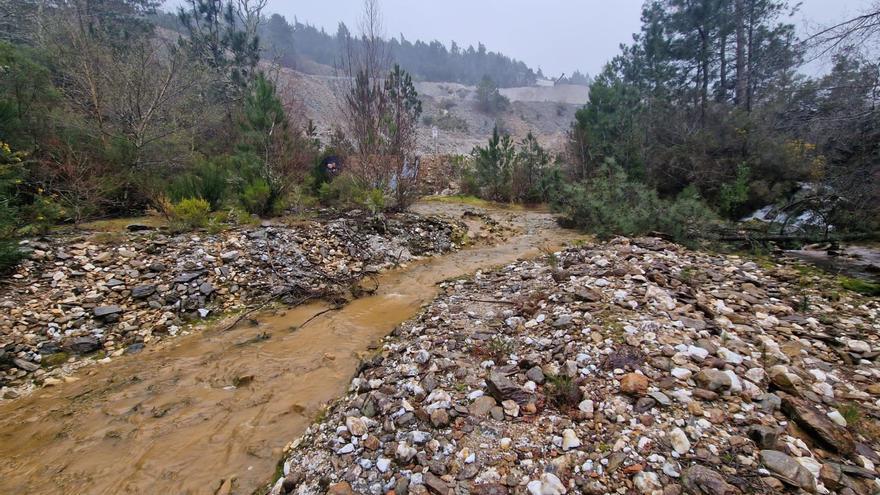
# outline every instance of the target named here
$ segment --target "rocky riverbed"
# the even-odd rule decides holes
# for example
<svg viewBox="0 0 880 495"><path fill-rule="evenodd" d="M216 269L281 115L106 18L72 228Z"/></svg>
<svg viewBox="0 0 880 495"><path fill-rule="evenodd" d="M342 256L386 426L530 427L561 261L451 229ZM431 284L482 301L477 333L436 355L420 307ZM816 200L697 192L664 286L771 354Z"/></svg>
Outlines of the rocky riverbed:
<svg viewBox="0 0 880 495"><path fill-rule="evenodd" d="M85 363L140 351L147 345L189 331L194 323L275 300L291 304L313 299L347 298L358 281L383 269L420 257L452 251L463 236L463 225L410 213L378 218L356 212L334 219L238 228L214 234L203 232L174 235L157 230L137 230L110 237L85 233L34 240L26 244L32 254L0 288L0 399L14 399L37 384L53 385L69 378L69 372Z"/></svg>
<svg viewBox="0 0 880 495"><path fill-rule="evenodd" d="M557 495L565 493L673 494L804 493L872 494L880 491L877 475L880 441L880 302L832 286L833 280L783 264L757 263L739 257L699 253L656 239L619 239L586 245L442 284L442 294L416 318L400 326L360 368L347 393L287 448L282 473L267 490L272 494L506 494Z"/></svg>

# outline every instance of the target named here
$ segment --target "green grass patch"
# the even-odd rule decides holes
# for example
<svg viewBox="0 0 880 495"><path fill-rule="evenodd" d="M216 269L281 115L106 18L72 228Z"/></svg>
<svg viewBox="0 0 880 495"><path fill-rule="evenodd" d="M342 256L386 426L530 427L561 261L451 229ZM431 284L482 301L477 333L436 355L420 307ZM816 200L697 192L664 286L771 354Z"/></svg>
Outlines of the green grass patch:
<svg viewBox="0 0 880 495"><path fill-rule="evenodd" d="M842 276L838 279L841 286L845 289L867 296L871 296L875 297L880 296L880 284L854 278Z"/></svg>
<svg viewBox="0 0 880 495"><path fill-rule="evenodd" d="M65 352L60 352L52 354L43 356L41 360L41 365L46 368L60 365L66 362L69 358L69 354Z"/></svg>
<svg viewBox="0 0 880 495"><path fill-rule="evenodd" d="M454 204L459 204L469 206L488 208L498 208L518 211L525 210L524 206L519 204L501 203L489 201L470 195L455 195L445 196L434 195L421 198L423 201L427 201Z"/></svg>
<svg viewBox="0 0 880 495"><path fill-rule="evenodd" d="M163 217L157 216L144 216L140 217L118 218L97 220L80 224L79 229L97 232L127 232L127 225L135 224L144 225L156 228L167 226L167 221Z"/></svg>

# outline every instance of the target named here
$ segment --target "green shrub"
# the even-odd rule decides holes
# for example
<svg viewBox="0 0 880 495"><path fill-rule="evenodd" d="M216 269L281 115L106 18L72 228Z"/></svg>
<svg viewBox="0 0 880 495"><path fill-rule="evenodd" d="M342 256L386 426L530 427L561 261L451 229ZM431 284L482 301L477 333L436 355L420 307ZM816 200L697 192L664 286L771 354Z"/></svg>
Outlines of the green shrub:
<svg viewBox="0 0 880 495"><path fill-rule="evenodd" d="M17 265L23 256L13 239L16 233L18 221L19 205L17 191L18 187L22 182L23 170L20 164L24 155L18 152L13 152L7 143L0 141L0 273L6 273Z"/></svg>
<svg viewBox="0 0 880 495"><path fill-rule="evenodd" d="M362 207L362 200L366 194L367 188L362 185L356 178L349 174L342 174L330 182L324 183L320 186L318 196L319 200L322 205L346 209Z"/></svg>
<svg viewBox="0 0 880 495"><path fill-rule="evenodd" d="M666 211L659 220L658 229L670 235L679 242L689 244L699 238L708 237L712 231L711 227L719 221L718 217L702 199L694 186L689 186L678 195L675 200L668 204Z"/></svg>
<svg viewBox="0 0 880 495"><path fill-rule="evenodd" d="M374 188L366 192L361 202L374 215L384 211L386 204L384 191L378 188Z"/></svg>
<svg viewBox="0 0 880 495"><path fill-rule="evenodd" d="M4 239L5 240L0 240L0 274L4 274L10 271L24 258L24 254L19 250L17 246L13 241Z"/></svg>
<svg viewBox="0 0 880 495"><path fill-rule="evenodd" d="M274 198L272 190L268 182L262 179L255 179L245 186L240 195L240 200L245 210L249 213L261 216L270 213L273 209Z"/></svg>
<svg viewBox="0 0 880 495"><path fill-rule="evenodd" d="M716 215L701 199L694 188L686 188L674 201L662 200L654 190L642 183L629 180L626 173L610 159L597 172L593 177L573 186L565 186L553 206L568 223L604 238L614 235L636 236L655 231L665 232L679 242L688 243L707 234L712 223L718 220Z"/></svg>
<svg viewBox="0 0 880 495"><path fill-rule="evenodd" d="M746 204L749 198L750 182L750 177L751 173L749 167L742 163L738 168L736 177L733 182L722 184L719 194L718 202L721 210L724 214L731 218L739 216L741 207Z"/></svg>
<svg viewBox="0 0 880 495"><path fill-rule="evenodd" d="M167 190L168 195L172 201L178 202L187 198L200 198L209 202L212 210L219 210L229 193L231 171L238 168L234 162L235 157L221 156L208 159L202 159L197 162L191 171L180 176L171 182Z"/></svg>
<svg viewBox="0 0 880 495"><path fill-rule="evenodd" d="M186 198L173 205L172 212L172 223L181 229L191 230L204 227L208 222L211 209L209 202L200 198Z"/></svg>

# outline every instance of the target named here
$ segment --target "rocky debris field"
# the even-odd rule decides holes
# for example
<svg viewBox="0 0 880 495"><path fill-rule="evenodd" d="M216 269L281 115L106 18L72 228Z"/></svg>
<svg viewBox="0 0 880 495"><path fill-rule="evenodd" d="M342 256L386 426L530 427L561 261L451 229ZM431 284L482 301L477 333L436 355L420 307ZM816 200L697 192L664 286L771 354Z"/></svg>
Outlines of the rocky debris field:
<svg viewBox="0 0 880 495"><path fill-rule="evenodd" d="M423 256L446 252L456 248L465 228L436 218L409 214L373 218L354 211L342 218L285 225L239 228L215 234L201 232L176 235L153 230L129 232L109 243L83 233L29 242L30 256L0 287L0 398L13 399L35 382L49 386L67 378L67 372L90 360L105 360L126 353L139 352L145 345L185 331L195 322L277 300L291 305L313 298L347 298L361 279L382 269Z"/></svg>
<svg viewBox="0 0 880 495"><path fill-rule="evenodd" d="M415 319L399 327L361 367L348 392L287 448L281 476L271 484L270 494L508 494L554 495L580 493L729 495L743 493L807 493L872 494L880 491L877 475L880 419L880 302L837 289L826 277L791 265L753 262L737 256L698 253L659 239L621 239L573 248L539 260L520 262L470 279L445 282L441 296Z"/></svg>

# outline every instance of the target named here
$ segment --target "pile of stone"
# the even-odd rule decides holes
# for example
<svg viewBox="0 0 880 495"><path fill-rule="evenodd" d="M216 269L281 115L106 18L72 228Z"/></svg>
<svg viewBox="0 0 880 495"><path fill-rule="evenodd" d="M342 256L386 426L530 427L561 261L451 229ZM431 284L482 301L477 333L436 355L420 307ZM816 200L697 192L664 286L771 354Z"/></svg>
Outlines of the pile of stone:
<svg viewBox="0 0 880 495"><path fill-rule="evenodd" d="M30 256L0 289L0 386L9 386L34 381L51 383L57 379L51 368L86 355L101 359L143 349L145 344L180 333L188 324L275 299L291 304L311 298L341 296L361 277L417 257L442 253L454 249L461 227L433 218L409 214L376 217L354 212L345 217L290 226L279 225L235 229L216 234L196 233L173 235L157 231L135 229L112 244L98 242L94 236L78 235L29 242ZM14 397L18 393L7 387L3 398Z"/></svg>
<svg viewBox="0 0 880 495"><path fill-rule="evenodd" d="M493 272L445 284L444 293L416 319L401 326L385 340L379 354L363 364L348 393L332 405L322 419L289 445L281 476L267 490L272 494L509 494L554 495L578 493L729 495L743 493L832 493L859 495L877 494L880 438L880 302L834 288L833 281L786 265L760 265L739 257L699 253L655 239L616 239L610 242L570 249L541 260L520 262Z"/></svg>

